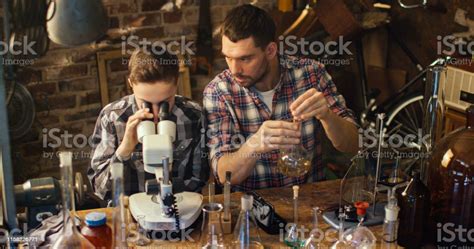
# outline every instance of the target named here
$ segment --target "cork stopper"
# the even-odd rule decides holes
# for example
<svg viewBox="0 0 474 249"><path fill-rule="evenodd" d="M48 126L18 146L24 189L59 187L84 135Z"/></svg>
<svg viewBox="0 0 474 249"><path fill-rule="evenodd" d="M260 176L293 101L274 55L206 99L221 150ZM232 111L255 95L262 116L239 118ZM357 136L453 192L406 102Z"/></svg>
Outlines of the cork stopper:
<svg viewBox="0 0 474 249"><path fill-rule="evenodd" d="M293 198L296 199L298 198L299 187L298 185L294 185L293 188Z"/></svg>
<svg viewBox="0 0 474 249"><path fill-rule="evenodd" d="M254 196L245 194L241 198L241 207L243 211L250 211L253 207L253 197Z"/></svg>

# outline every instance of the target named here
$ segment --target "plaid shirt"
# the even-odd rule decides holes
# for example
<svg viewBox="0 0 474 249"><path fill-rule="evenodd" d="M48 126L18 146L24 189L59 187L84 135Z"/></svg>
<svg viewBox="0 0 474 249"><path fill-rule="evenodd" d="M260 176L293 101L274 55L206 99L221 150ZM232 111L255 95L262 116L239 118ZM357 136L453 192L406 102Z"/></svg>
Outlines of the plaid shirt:
<svg viewBox="0 0 474 249"><path fill-rule="evenodd" d="M114 154L123 139L126 125L128 118L135 113L138 109L133 95L128 95L119 100L109 104L102 110L96 124L93 136L93 154L90 168L88 170L88 175L95 194L104 200L111 199L111 177L109 167L111 163L120 162L124 164L124 188L126 195L145 191L144 186L145 180L154 178L154 175L145 172L142 157L142 144L138 143L130 159L122 161ZM174 164L172 168L172 181L174 186L182 190L200 192L209 177L209 167L206 152L201 150L206 148L202 139L204 118L200 106L180 96L176 96L170 119L176 123L177 135L174 145Z"/></svg>
<svg viewBox="0 0 474 249"><path fill-rule="evenodd" d="M203 102L208 124L208 133L211 138L208 142L211 162L215 177L217 178L217 161L226 153L236 151L247 138L256 133L264 121L271 120L291 120L292 116L289 107L293 101L309 89L314 88L323 93L330 106L330 110L355 124L354 113L346 107L344 98L338 93L335 85L323 65L313 60L280 55L280 83L276 86L273 98L273 110L269 109L264 103L259 93L254 87L248 88L242 87L234 81L231 72L227 69L215 77L207 86L204 91L204 98ZM255 189L286 186L295 184L299 184L309 181L324 179L322 161L320 138L323 131L322 124L315 118L302 122L302 145L309 151L314 151L311 171L300 177L287 177L281 174L276 167L279 156L278 150L260 155L252 172L246 180L240 184L233 186L234 190L245 191Z"/></svg>

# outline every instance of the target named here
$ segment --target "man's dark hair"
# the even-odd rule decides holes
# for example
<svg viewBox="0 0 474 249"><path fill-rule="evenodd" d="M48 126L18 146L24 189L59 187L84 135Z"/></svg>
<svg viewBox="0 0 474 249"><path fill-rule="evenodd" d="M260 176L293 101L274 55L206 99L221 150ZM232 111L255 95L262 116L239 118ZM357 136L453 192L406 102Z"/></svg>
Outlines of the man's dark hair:
<svg viewBox="0 0 474 249"><path fill-rule="evenodd" d="M131 56L128 66L129 72L129 79L134 84L139 83L153 83L157 81L162 81L166 83L171 83L175 84L177 81L179 73L179 62L177 56L166 51L162 51L158 54L147 48L140 48L135 50Z"/></svg>
<svg viewBox="0 0 474 249"><path fill-rule="evenodd" d="M250 38L248 37L253 37L254 41L256 47L264 48L271 42L275 41L276 31L276 27L272 18L265 10L249 4L245 4L232 9L227 15L223 23L220 27L219 34L228 38L234 43L240 40Z"/></svg>

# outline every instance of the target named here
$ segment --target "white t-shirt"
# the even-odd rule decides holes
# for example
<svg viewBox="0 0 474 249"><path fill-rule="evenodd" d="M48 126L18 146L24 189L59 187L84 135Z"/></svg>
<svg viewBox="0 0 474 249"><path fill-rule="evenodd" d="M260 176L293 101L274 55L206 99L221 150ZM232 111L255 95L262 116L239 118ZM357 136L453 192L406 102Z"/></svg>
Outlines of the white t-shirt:
<svg viewBox="0 0 474 249"><path fill-rule="evenodd" d="M268 91L262 92L258 91L259 93L262 98L262 100L266 105L270 111L272 111L273 105L272 106L273 97L275 93L275 89L273 89Z"/></svg>

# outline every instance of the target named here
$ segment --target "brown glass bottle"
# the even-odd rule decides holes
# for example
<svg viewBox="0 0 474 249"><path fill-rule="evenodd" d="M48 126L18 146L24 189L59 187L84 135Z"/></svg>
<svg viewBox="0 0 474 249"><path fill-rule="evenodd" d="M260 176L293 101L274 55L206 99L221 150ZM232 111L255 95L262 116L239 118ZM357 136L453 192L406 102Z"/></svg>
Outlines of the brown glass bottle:
<svg viewBox="0 0 474 249"><path fill-rule="evenodd" d="M416 173L410 182L406 189L401 189L397 190L398 204L400 207L399 220L398 237L397 241L398 245L402 246L409 249L421 248L423 237L423 232L425 229L426 220L428 216L426 210L429 205L429 198L430 198L428 189L420 179L420 173Z"/></svg>
<svg viewBox="0 0 474 249"><path fill-rule="evenodd" d="M462 246L474 244L474 241L469 241L468 234L470 229L474 229L474 112L474 105L472 105L466 110L467 120L467 125L465 129L458 130L441 139L433 151L428 167L427 178L428 188L430 192L430 201L428 234L427 235L431 243L437 245ZM458 232L461 228L465 232Z"/></svg>

